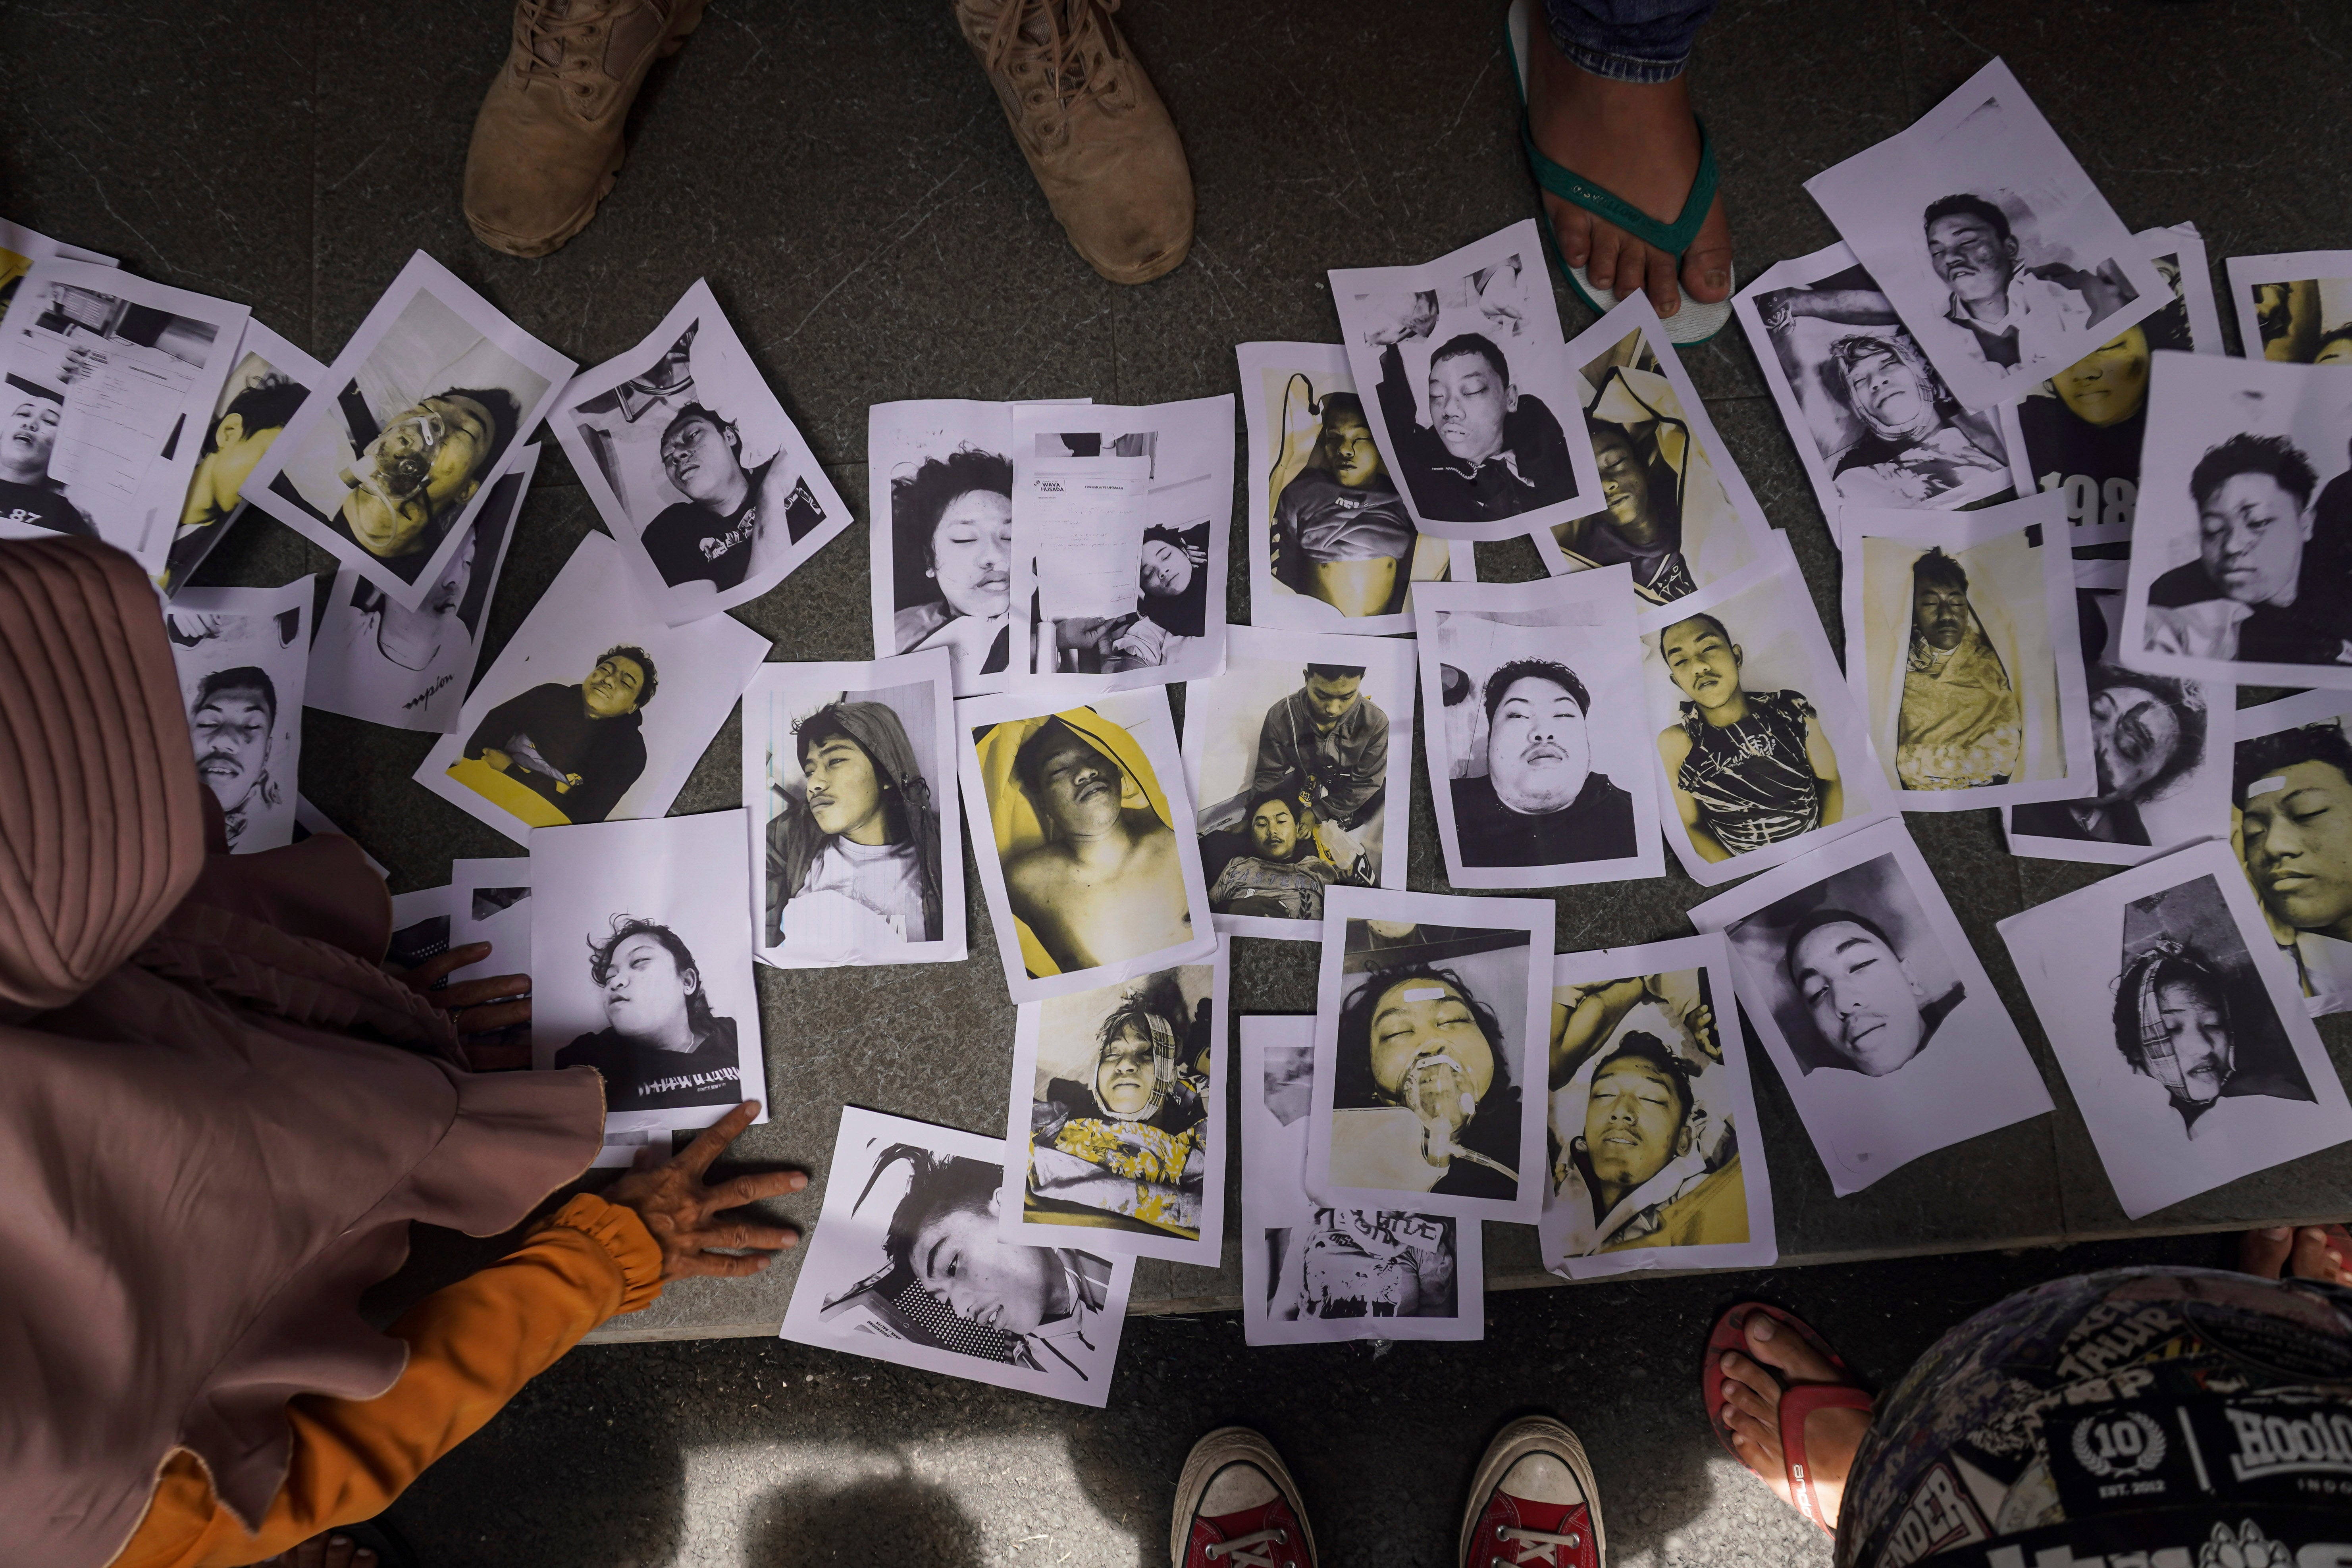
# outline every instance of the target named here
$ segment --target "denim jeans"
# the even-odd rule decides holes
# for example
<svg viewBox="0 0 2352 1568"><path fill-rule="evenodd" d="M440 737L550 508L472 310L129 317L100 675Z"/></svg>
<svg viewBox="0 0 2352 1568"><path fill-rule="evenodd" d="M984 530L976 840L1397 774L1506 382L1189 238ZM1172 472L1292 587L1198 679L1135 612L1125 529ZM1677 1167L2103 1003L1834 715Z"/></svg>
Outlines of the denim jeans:
<svg viewBox="0 0 2352 1568"><path fill-rule="evenodd" d="M1572 62L1593 74L1622 80L1650 83L1671 80L1685 68L1695 35L1716 8L1717 0L1543 0L1553 39Z"/></svg>

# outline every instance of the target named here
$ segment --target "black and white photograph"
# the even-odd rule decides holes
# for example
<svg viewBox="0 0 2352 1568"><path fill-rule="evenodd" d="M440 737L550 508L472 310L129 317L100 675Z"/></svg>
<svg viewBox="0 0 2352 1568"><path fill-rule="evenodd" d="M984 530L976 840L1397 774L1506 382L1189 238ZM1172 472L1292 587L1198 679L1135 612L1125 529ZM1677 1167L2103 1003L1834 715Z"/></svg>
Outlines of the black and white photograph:
<svg viewBox="0 0 2352 1568"><path fill-rule="evenodd" d="M236 360L212 411L159 583L167 595L178 593L248 507L240 493L244 481L268 452L312 388L323 384L326 369L314 358L255 319L248 319Z"/></svg>
<svg viewBox="0 0 2352 1568"><path fill-rule="evenodd" d="M1310 1197L1307 1190L1307 1137L1315 1082L1314 1018L1307 1016L1253 1016L1239 1019L1240 1124L1243 1322L1245 1342L1253 1346L1374 1340L1476 1341L1484 1333L1483 1226L1451 1215L1406 1210L1340 1208Z"/></svg>
<svg viewBox="0 0 2352 1568"><path fill-rule="evenodd" d="M1003 1240L997 1226L1004 1176L1003 1143L996 1139L845 1105L817 1224L812 1228L779 1338L1101 1409L1108 1403L1136 1260L1091 1249L1092 1237L1073 1234L1062 1247L1029 1246Z"/></svg>
<svg viewBox="0 0 2352 1568"><path fill-rule="evenodd" d="M249 317L247 307L165 285L99 263L54 255L32 260L0 320L0 532L21 538L54 533L96 537L129 552L152 576L162 574L199 461L197 445L181 433L205 427L233 367Z"/></svg>
<svg viewBox="0 0 2352 1568"><path fill-rule="evenodd" d="M2135 865L2197 840L2222 836L2230 829L2231 747L2235 694L2232 687L2129 669L2119 661L2126 562L2078 559L2073 568L2096 787L2090 795L2003 808L2003 826L2011 854L2106 865Z"/></svg>
<svg viewBox="0 0 2352 1568"><path fill-rule="evenodd" d="M750 900L742 813L728 811L537 830L529 858L532 1067L541 1069L590 1067L604 1080L607 1133L707 1127L743 1100L757 1100L767 1121L769 1103L749 931L740 914Z"/></svg>
<svg viewBox="0 0 2352 1568"><path fill-rule="evenodd" d="M1843 243L1769 267L1734 299L1733 306L1834 537L1840 533L1840 510L1848 505L1920 510L1958 510L2014 493L2011 458L1995 412L1972 413L1960 405L1897 316L1877 282Z"/></svg>
<svg viewBox="0 0 2352 1568"><path fill-rule="evenodd" d="M2236 1179L2352 1139L2352 1105L2288 974L2254 956L2271 944L2263 914L2224 844L2208 841L2051 900L1999 924L2124 1214L2135 1220Z"/></svg>
<svg viewBox="0 0 2352 1568"><path fill-rule="evenodd" d="M441 570L432 591L416 609L405 608L349 565L338 569L311 648L308 705L393 727L445 733L456 730L478 657L485 618L541 452L535 442L519 448L457 551Z"/></svg>
<svg viewBox="0 0 2352 1568"><path fill-rule="evenodd" d="M415 782L525 846L535 827L662 816L765 658L771 641L725 614L671 628L632 599L618 544L603 532L586 534L463 703L453 731L433 747L415 773Z"/></svg>
<svg viewBox="0 0 2352 1568"><path fill-rule="evenodd" d="M1980 410L2012 400L2161 307L2171 297L2159 272L2003 61L1997 58L1907 129L1805 181L1805 186L1870 273L1963 407Z"/></svg>
<svg viewBox="0 0 2352 1568"><path fill-rule="evenodd" d="M1769 1267L1779 1257L1770 1183L1759 1134L1727 947L1720 932L1658 943L1559 955L1552 969L1548 1092L1550 1161L1539 1233L1544 1267L1568 1279L1589 1279L1643 1270Z"/></svg>
<svg viewBox="0 0 2352 1568"><path fill-rule="evenodd" d="M83 261L101 267L118 267L117 258L62 242L10 220L0 218L0 312L5 312L23 279L36 261L52 258Z"/></svg>
<svg viewBox="0 0 2352 1568"><path fill-rule="evenodd" d="M1646 296L1637 294L1620 304L1565 349L1601 484L1599 510L1531 533L1547 570L1554 574L1622 563L1631 567L1634 590L1646 605L1668 603L1755 563L1775 537L1759 503L1739 473Z"/></svg>
<svg viewBox="0 0 2352 1568"><path fill-rule="evenodd" d="M961 797L988 815L971 823L974 854L1013 1001L1022 1003L1076 994L1213 956L1215 934L1167 693L1157 688L1103 698L1087 706L1055 709L1049 700L1018 692L957 703Z"/></svg>
<svg viewBox="0 0 2352 1568"><path fill-rule="evenodd" d="M1024 404L1013 410L1013 603L1034 606L1034 674L1055 689L1076 695L1138 689L1213 675L1223 663L1233 496L1234 399L1224 395L1148 406Z"/></svg>
<svg viewBox="0 0 2352 1568"><path fill-rule="evenodd" d="M2333 250L2231 257L2224 263L2229 290L2244 357L2285 363L2352 363L2352 250Z"/></svg>
<svg viewBox="0 0 2352 1568"><path fill-rule="evenodd" d="M650 335L630 350L580 374L563 388L547 420L630 566L632 582L645 605L675 626L730 608L769 592L849 525L849 511L703 280L698 279Z"/></svg>
<svg viewBox="0 0 2352 1568"><path fill-rule="evenodd" d="M1419 532L1373 432L1343 346L1289 342L1247 342L1236 347L1247 433L1251 624L1265 628L1387 635L1412 630L1411 590L1413 582L1475 577L1470 544Z"/></svg>
<svg viewBox="0 0 2352 1568"><path fill-rule="evenodd" d="M961 961L968 953L950 660L946 649L870 662L762 664L743 693L743 791L750 827L757 957L781 968Z"/></svg>
<svg viewBox="0 0 2352 1568"><path fill-rule="evenodd" d="M313 579L306 576L278 588L208 588L187 591L165 611L164 622L187 714L198 775L223 810L229 852L235 854L278 848L294 841Z"/></svg>
<svg viewBox="0 0 2352 1568"><path fill-rule="evenodd" d="M494 950L488 958L451 973L448 983L520 973L529 967L532 947L532 909L530 903L530 862L527 855L487 858L454 858L451 862L448 943L454 948L488 942Z"/></svg>
<svg viewBox="0 0 2352 1568"><path fill-rule="evenodd" d="M2135 237L2168 285L2167 300L2156 311L2109 339L1998 412L2020 495L2055 490L2065 494L2070 537L2077 546L2129 542L2135 514L2146 426L2151 354L2163 351L2220 354L2223 350L2204 245L2193 224L2145 230Z"/></svg>
<svg viewBox="0 0 2352 1568"><path fill-rule="evenodd" d="M1486 1219L1534 1224L1540 1218L1546 1162L1544 1083L1555 908L1551 900L1479 899L1379 889L1335 889L1327 912L1315 1019L1315 1092L1309 1129L1308 1192L1337 1205L1380 1206L1397 1203L1472 1222Z"/></svg>
<svg viewBox="0 0 2352 1568"><path fill-rule="evenodd" d="M1898 817L1835 841L1690 910L1690 920L1701 932L1722 931L1729 941L1738 1000L1778 1070L1838 1195L1854 1194L1915 1159L2053 1109L2034 1062L1905 825Z"/></svg>
<svg viewBox="0 0 2352 1568"><path fill-rule="evenodd" d="M2124 630L2125 661L2138 668L2229 684L2352 689L2352 380L2336 366L2165 353L2154 358L2147 440L2132 546Z"/></svg>
<svg viewBox="0 0 2352 1568"><path fill-rule="evenodd" d="M244 498L357 571L408 609L419 607L466 537L514 444L536 430L573 373L575 363L528 334L438 262L420 250L409 259L242 487Z"/></svg>
<svg viewBox="0 0 2352 1568"><path fill-rule="evenodd" d="M2230 778L2230 839L2262 911L2280 972L2287 976L2313 1016L2352 1009L2352 693L2314 689L2234 714L2234 761Z"/></svg>
<svg viewBox="0 0 2352 1568"><path fill-rule="evenodd" d="M1784 542L1773 540L1764 559L1681 600L1647 611L1639 621L1646 727L1654 752L1664 832L1685 872L1702 886L1719 885L1791 858L1827 840L1878 820L1895 808L1894 797L1869 748L1867 722L1829 646L1811 596Z"/></svg>
<svg viewBox="0 0 2352 1568"><path fill-rule="evenodd" d="M1319 941L1327 890L1335 886L1403 887L1410 809L1415 669L1412 646L1403 640L1268 631L1238 626L1230 629L1224 672L1188 685L1181 752L1210 906L1220 932Z"/></svg>
<svg viewBox="0 0 2352 1568"><path fill-rule="evenodd" d="M1664 875L1658 802L1635 624L1640 602L1632 590L1628 566L1622 564L1535 582L1502 584L1431 584L1422 595L1418 651L1429 773L1447 880L1465 889L1552 888Z"/></svg>
<svg viewBox="0 0 2352 1568"><path fill-rule="evenodd" d="M1600 483L1588 442L1572 431L1576 403L1542 237L1530 218L1420 266L1331 269L1328 278L1355 386L1374 390L1364 408L1377 448L1391 465L1411 519L1422 531L1454 539L1496 542L1584 515L1600 504Z"/></svg>
<svg viewBox="0 0 2352 1568"><path fill-rule="evenodd" d="M2093 786L2095 767L2063 496L2050 492L1964 514L1850 509L1845 515L1842 591L1848 684L1867 712L1874 756L1902 810L1943 811L2083 797Z"/></svg>
<svg viewBox="0 0 2352 1568"><path fill-rule="evenodd" d="M1227 1153L1225 1112L1229 1023L1227 943L1221 939L1213 962L1176 966L1099 989L1018 1005L1004 1152L1006 1182L999 1209L1000 1233L1007 1241L1055 1247L1079 1238L1096 1251L1216 1268L1222 1256Z"/></svg>

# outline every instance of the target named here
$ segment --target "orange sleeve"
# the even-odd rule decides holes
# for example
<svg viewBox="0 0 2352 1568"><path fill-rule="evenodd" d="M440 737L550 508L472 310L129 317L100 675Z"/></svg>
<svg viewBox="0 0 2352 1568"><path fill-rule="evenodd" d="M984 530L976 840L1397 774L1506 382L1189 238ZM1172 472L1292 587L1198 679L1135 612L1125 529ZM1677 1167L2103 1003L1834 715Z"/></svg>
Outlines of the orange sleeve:
<svg viewBox="0 0 2352 1568"><path fill-rule="evenodd" d="M660 1295L660 1250L635 1212L584 1194L572 1198L514 1255L419 1302L387 1331L408 1345L407 1365L388 1392L363 1402L303 1394L288 1403L293 1446L288 1477L254 1534L215 1496L202 1461L184 1448L167 1458L146 1516L110 1568L233 1568L270 1557L324 1530L377 1516L425 1469L482 1426L527 1384L614 1313L639 1310Z"/></svg>

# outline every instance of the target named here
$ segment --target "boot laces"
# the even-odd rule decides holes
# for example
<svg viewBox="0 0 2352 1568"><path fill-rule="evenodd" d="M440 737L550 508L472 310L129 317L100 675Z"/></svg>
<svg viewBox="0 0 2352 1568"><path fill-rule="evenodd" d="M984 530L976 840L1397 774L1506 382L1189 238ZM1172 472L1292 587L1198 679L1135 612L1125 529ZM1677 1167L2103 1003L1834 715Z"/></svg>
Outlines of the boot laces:
<svg viewBox="0 0 2352 1568"><path fill-rule="evenodd" d="M971 0L976 12L993 7L983 63L989 70L1015 83L1031 112L1055 121L1073 100L1090 97L1110 109L1126 107L1118 99L1123 77L1114 68L1121 58L1109 19L1121 0Z"/></svg>
<svg viewBox="0 0 2352 1568"><path fill-rule="evenodd" d="M1514 1548L1512 1560L1515 1564L1543 1563L1563 1564L1568 1561L1560 1555L1562 1548L1572 1552L1580 1545L1580 1536L1576 1533L1549 1532L1523 1528L1496 1526L1496 1541Z"/></svg>
<svg viewBox="0 0 2352 1568"><path fill-rule="evenodd" d="M1213 1562L1228 1556L1243 1568L1280 1568L1272 1548L1287 1544L1286 1530L1269 1528L1223 1542L1211 1543L1204 1548L1205 1555Z"/></svg>
<svg viewBox="0 0 2352 1568"><path fill-rule="evenodd" d="M594 68L595 52L583 47L604 32L610 7L586 0L516 0L514 27L517 69L527 79L532 76L574 77Z"/></svg>

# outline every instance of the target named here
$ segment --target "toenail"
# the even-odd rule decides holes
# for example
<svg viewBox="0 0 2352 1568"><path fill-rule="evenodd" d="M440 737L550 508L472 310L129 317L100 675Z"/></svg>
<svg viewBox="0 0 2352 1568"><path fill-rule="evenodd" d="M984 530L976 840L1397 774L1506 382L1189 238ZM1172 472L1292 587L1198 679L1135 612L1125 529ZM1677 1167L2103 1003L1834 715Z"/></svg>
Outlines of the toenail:
<svg viewBox="0 0 2352 1568"><path fill-rule="evenodd" d="M1705 276L1706 285L1711 289L1722 288L1727 285L1727 278L1726 272L1721 269L1711 269Z"/></svg>
<svg viewBox="0 0 2352 1568"><path fill-rule="evenodd" d="M1776 1331L1773 1321L1769 1316L1759 1316L1751 1331L1755 1338L1761 1340L1769 1340L1775 1337Z"/></svg>
<svg viewBox="0 0 2352 1568"><path fill-rule="evenodd" d="M2293 1233L2288 1229L2284 1227L2266 1230L2262 1233L2265 1239L2273 1241L2283 1241L2288 1239Z"/></svg>

